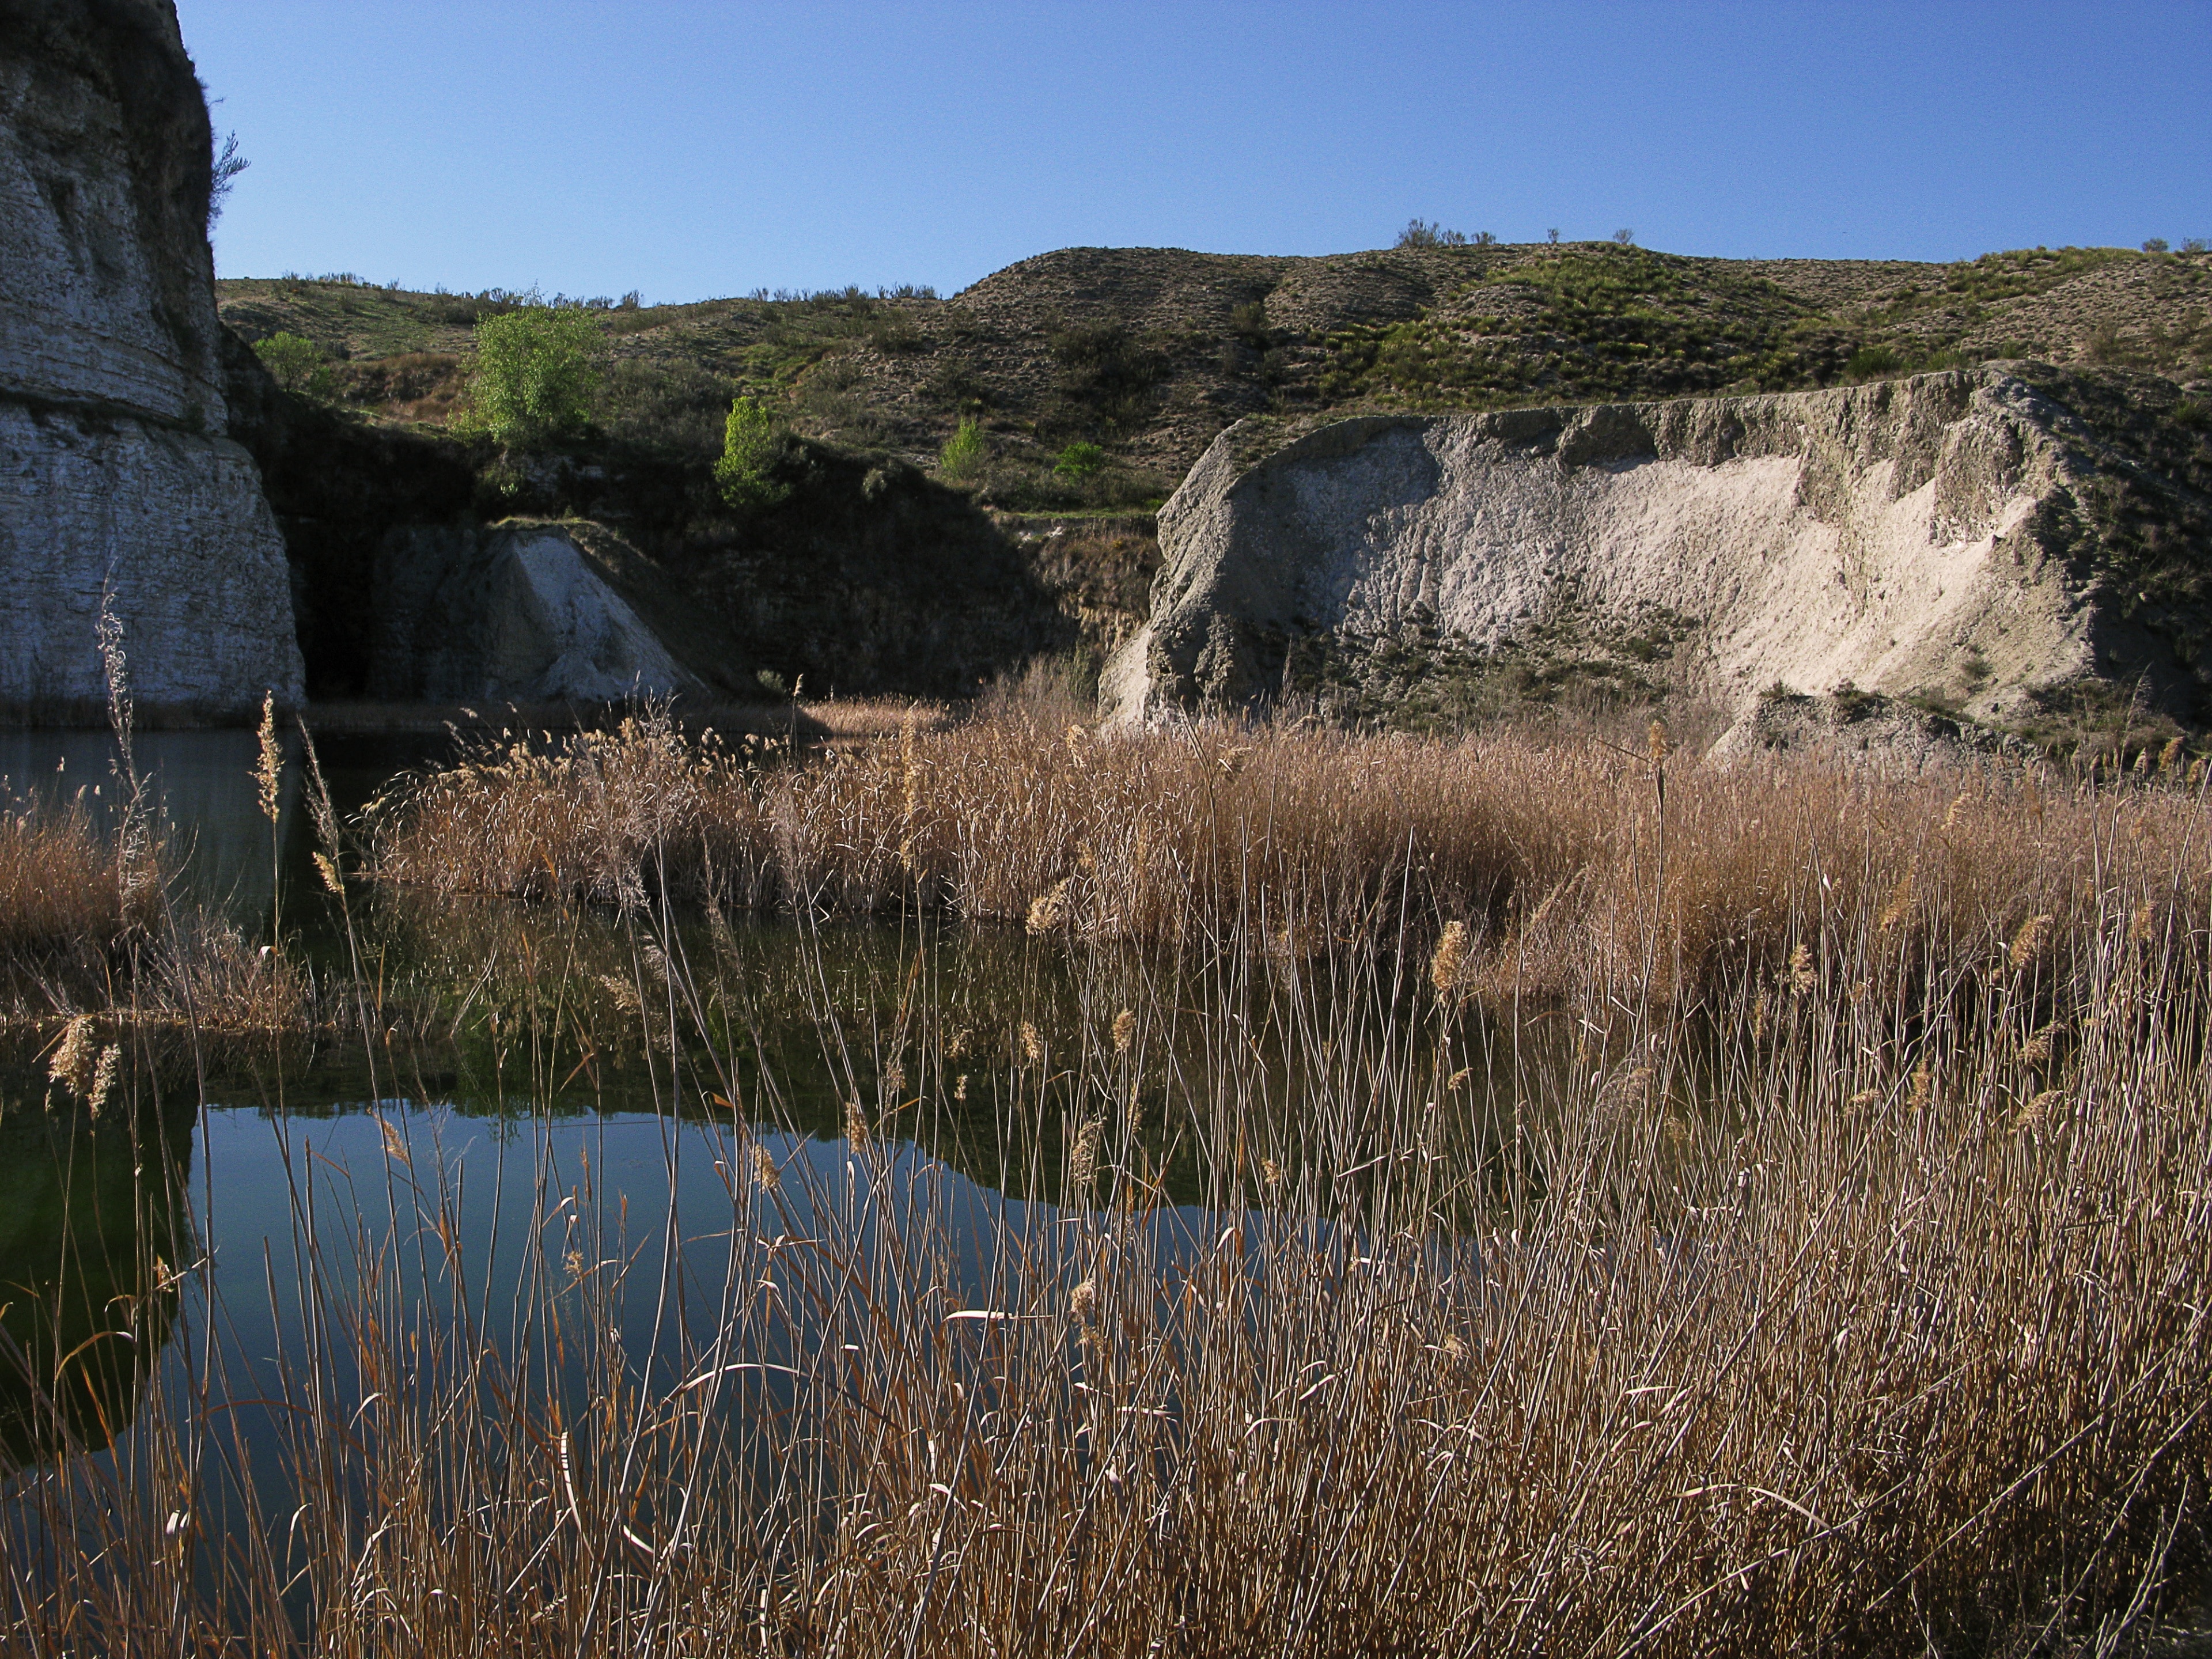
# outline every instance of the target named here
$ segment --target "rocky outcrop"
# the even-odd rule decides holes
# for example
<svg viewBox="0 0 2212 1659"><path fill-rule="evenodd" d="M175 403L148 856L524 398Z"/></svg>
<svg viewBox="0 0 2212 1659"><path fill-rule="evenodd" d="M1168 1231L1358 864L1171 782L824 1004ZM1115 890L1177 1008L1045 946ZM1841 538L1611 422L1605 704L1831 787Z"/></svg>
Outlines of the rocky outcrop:
<svg viewBox="0 0 2212 1659"><path fill-rule="evenodd" d="M210 171L208 114L167 0L0 0L0 703L64 716L99 701L105 688L94 630L103 603L122 621L133 690L142 708L224 716L258 705L265 690L292 703L303 691L283 548L251 456L228 438L221 342L205 232Z"/></svg>
<svg viewBox="0 0 2212 1659"><path fill-rule="evenodd" d="M1511 653L1534 635L1631 638L1644 658L1662 648L1671 683L1747 713L1764 691L1838 687L1932 697L1979 720L2018 720L2061 687L2126 675L2179 717L2193 720L2206 661L2202 594L2176 571L2205 569L2201 456L2166 469L2015 371L1999 366L1823 392L1433 417L1372 416L1286 435L1246 422L1217 440L1159 515L1163 557L1148 625L1109 665L1103 695L1116 715L1245 706L1279 690L1311 641L1354 651L1414 637L1474 661ZM2122 481L2159 525L2142 535L2120 525L2113 493Z"/></svg>
<svg viewBox="0 0 2212 1659"><path fill-rule="evenodd" d="M382 700L440 703L599 702L636 696L729 696L759 694L724 641L655 566L602 526L576 522L518 522L485 528L418 526L392 532L376 566L371 694Z"/></svg>

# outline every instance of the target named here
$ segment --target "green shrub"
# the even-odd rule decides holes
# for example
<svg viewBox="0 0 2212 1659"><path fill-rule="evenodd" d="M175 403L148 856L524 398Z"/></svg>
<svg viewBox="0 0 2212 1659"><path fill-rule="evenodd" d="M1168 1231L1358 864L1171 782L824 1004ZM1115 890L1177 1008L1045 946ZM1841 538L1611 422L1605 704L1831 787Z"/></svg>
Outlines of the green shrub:
<svg viewBox="0 0 2212 1659"><path fill-rule="evenodd" d="M988 456L987 446L978 422L972 417L961 419L955 431L940 450L939 462L940 475L949 482L962 483L971 481L979 474Z"/></svg>
<svg viewBox="0 0 2212 1659"><path fill-rule="evenodd" d="M789 495L791 486L775 475L787 452L787 441L769 410L754 398L741 396L734 399L725 423L723 453L714 467L714 477L726 502L742 510L757 510L777 505Z"/></svg>
<svg viewBox="0 0 2212 1659"><path fill-rule="evenodd" d="M1906 368L1903 358L1889 347L1880 345L1867 345L1854 351L1844 365L1845 378L1856 380L1876 379L1901 373Z"/></svg>
<svg viewBox="0 0 2212 1659"><path fill-rule="evenodd" d="M253 343L252 350L283 390L317 398L328 398L334 394L335 376L320 348L308 339L285 331Z"/></svg>
<svg viewBox="0 0 2212 1659"><path fill-rule="evenodd" d="M1056 477L1073 481L1086 479L1097 472L1103 464L1105 457L1103 448L1096 443L1077 441L1069 444L1058 453L1052 470Z"/></svg>
<svg viewBox="0 0 2212 1659"><path fill-rule="evenodd" d="M1431 248L1460 246L1467 245L1468 238L1462 233L1415 216L1398 235L1395 245L1398 248Z"/></svg>
<svg viewBox="0 0 2212 1659"><path fill-rule="evenodd" d="M471 406L462 428L483 431L504 444L524 442L577 430L587 422L599 377L597 360L605 343L599 319L582 307L529 306L503 314L482 318L475 326L476 363L471 380Z"/></svg>

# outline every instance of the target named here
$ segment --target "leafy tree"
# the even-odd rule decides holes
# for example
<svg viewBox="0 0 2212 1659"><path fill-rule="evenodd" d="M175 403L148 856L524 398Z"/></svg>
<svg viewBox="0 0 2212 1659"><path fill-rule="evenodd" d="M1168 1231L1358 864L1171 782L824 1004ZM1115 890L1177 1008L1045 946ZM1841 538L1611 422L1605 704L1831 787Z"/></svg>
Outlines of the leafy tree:
<svg viewBox="0 0 2212 1659"><path fill-rule="evenodd" d="M951 483L969 482L979 474L988 453L979 422L972 417L961 419L954 433L939 451L939 471Z"/></svg>
<svg viewBox="0 0 2212 1659"><path fill-rule="evenodd" d="M483 431L506 445L571 432L586 424L599 376L597 361L605 343L599 318L582 307L569 306L531 306L482 319L475 327L476 362L471 380L471 407L462 428Z"/></svg>
<svg viewBox="0 0 2212 1659"><path fill-rule="evenodd" d="M726 421L724 451L714 467L714 477L726 502L742 510L758 510L776 505L788 496L791 486L775 475L787 452L787 443L769 410L752 397L740 396L734 400Z"/></svg>
<svg viewBox="0 0 2212 1659"><path fill-rule="evenodd" d="M334 392L335 377L320 348L305 337L286 331L281 331L253 343L252 349L282 389L315 398L329 398Z"/></svg>

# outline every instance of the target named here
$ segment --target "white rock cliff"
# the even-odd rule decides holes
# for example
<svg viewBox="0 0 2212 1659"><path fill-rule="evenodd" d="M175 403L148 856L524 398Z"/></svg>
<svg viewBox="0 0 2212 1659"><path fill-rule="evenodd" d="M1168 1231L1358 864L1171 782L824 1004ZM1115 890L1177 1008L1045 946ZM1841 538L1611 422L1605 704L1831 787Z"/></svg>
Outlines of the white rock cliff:
<svg viewBox="0 0 2212 1659"><path fill-rule="evenodd" d="M105 694L95 627L104 602L122 623L133 691L141 708L222 717L257 706L266 690L289 705L303 696L284 546L250 455L228 438L206 222L210 167L208 117L168 0L0 0L0 703L31 715L81 716Z"/></svg>
<svg viewBox="0 0 2212 1659"><path fill-rule="evenodd" d="M1330 424L1255 458L1255 434L1233 428L1216 441L1160 514L1164 555L1148 626L1109 663L1103 684L1108 710L1125 720L1169 709L1238 707L1273 691L1291 641L1323 632L1354 640L1388 636L1418 617L1474 651L1502 649L1542 617L1630 616L1659 606L1687 623L1672 667L1679 681L1742 714L1775 684L1821 692L1844 683L1898 694L1948 682L1972 663L1975 718L2005 720L2042 690L2100 671L2094 597L2055 526L2077 507L2079 422L2014 375L1990 368L1827 392L1437 417L1374 416Z"/></svg>

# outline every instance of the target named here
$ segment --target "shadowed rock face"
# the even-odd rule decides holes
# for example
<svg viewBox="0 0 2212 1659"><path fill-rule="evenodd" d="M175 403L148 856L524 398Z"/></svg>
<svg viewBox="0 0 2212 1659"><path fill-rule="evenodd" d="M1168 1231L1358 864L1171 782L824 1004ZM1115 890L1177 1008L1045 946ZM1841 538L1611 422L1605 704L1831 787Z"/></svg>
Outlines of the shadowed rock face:
<svg viewBox="0 0 2212 1659"><path fill-rule="evenodd" d="M385 700L441 703L510 700L526 702L613 701L632 696L732 696L756 690L721 632L699 618L663 572L605 527L584 522L536 523L524 521L489 528L416 526L392 532L377 559L374 601L376 626L370 693Z"/></svg>
<svg viewBox="0 0 2212 1659"><path fill-rule="evenodd" d="M1296 642L1317 635L1368 641L1423 625L1474 653L1500 651L1539 623L1666 612L1684 624L1671 666L1677 682L1743 713L1775 684L1823 691L1842 682L1899 695L1942 684L1970 684L1972 716L2002 720L2052 688L2096 677L2142 674L2148 695L2192 718L2203 663L2194 624L2158 629L2105 602L2114 583L2099 551L2100 478L2144 471L2071 410L2014 374L1987 368L1833 391L1428 418L1376 416L1325 425L1256 458L1255 434L1238 427L1216 441L1160 515L1163 560L1149 625L1109 665L1104 696L1116 716L1247 705L1274 691Z"/></svg>
<svg viewBox="0 0 2212 1659"><path fill-rule="evenodd" d="M250 455L228 439L221 345L205 230L210 169L207 112L168 0L0 0L0 702L67 715L103 695L94 627L104 592L123 623L134 692L143 706L225 714L256 706L266 689L295 702L303 690L283 549Z"/></svg>

